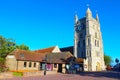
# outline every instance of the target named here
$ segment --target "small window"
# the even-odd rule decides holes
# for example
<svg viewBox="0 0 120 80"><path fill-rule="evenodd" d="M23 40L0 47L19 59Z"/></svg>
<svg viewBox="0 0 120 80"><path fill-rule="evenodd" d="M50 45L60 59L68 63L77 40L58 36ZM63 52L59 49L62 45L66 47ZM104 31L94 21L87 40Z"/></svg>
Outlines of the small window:
<svg viewBox="0 0 120 80"><path fill-rule="evenodd" d="M36 67L36 63L34 63L34 67Z"/></svg>
<svg viewBox="0 0 120 80"><path fill-rule="evenodd" d="M24 67L27 67L27 62L24 62Z"/></svg>
<svg viewBox="0 0 120 80"><path fill-rule="evenodd" d="M54 68L57 68L57 64L54 64Z"/></svg>
<svg viewBox="0 0 120 80"><path fill-rule="evenodd" d="M24 58L24 54L22 52L20 55L20 58Z"/></svg>
<svg viewBox="0 0 120 80"><path fill-rule="evenodd" d="M30 63L29 61L29 67L33 66L32 65L31 61Z"/></svg>

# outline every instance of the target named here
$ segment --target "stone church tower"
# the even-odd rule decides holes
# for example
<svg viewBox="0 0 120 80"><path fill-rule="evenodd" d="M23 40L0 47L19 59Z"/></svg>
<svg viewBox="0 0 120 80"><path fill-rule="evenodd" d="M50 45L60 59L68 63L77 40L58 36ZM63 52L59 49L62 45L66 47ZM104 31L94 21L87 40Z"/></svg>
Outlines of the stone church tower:
<svg viewBox="0 0 120 80"><path fill-rule="evenodd" d="M77 13L75 16L74 32L74 56L77 58L84 58L84 71L100 71L105 70L104 59L103 46L102 37L100 29L100 24L98 14L96 14L96 18L94 18L92 17L92 13L90 9L88 8L86 12L86 17L84 17L80 19L78 19Z"/></svg>

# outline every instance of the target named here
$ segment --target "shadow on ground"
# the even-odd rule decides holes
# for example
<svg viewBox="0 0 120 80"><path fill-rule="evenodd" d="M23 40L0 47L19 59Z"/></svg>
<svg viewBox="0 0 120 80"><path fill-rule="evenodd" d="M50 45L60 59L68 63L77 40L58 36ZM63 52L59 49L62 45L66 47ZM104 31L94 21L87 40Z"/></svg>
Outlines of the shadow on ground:
<svg viewBox="0 0 120 80"><path fill-rule="evenodd" d="M106 77L115 79L119 79L120 80L120 72L107 71L103 72L81 72L80 74L81 76L85 76L98 77Z"/></svg>

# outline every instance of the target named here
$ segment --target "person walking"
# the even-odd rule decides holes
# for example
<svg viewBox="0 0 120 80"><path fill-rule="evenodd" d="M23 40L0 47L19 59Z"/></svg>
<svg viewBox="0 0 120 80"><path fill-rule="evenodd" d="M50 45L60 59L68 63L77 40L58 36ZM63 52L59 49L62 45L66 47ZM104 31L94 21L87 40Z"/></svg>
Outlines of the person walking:
<svg viewBox="0 0 120 80"><path fill-rule="evenodd" d="M66 64L66 73L69 73L69 66L70 68L69 64Z"/></svg>

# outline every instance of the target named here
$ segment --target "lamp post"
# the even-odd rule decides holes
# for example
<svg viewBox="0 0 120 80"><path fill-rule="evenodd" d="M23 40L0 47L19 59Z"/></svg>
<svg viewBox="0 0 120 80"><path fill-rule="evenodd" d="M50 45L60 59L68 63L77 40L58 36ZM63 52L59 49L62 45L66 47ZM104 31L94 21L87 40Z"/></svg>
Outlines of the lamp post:
<svg viewBox="0 0 120 80"><path fill-rule="evenodd" d="M47 59L47 55L45 55L45 66L44 71L44 75L46 75L46 71Z"/></svg>

